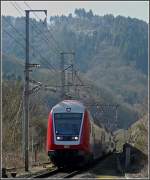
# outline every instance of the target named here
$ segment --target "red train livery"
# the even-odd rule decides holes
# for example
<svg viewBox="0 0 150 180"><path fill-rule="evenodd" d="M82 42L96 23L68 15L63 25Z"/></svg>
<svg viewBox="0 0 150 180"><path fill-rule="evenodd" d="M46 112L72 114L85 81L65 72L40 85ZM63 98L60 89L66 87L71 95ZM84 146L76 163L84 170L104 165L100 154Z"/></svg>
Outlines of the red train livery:
<svg viewBox="0 0 150 180"><path fill-rule="evenodd" d="M58 166L71 165L73 163L77 165L84 162L87 162L100 157L115 150L115 144L114 139L112 133L107 131L102 125L100 127L95 124L89 112L86 108L81 102L73 100L64 100L52 108L52 109L49 115L47 133L47 151L48 155L53 163Z"/></svg>

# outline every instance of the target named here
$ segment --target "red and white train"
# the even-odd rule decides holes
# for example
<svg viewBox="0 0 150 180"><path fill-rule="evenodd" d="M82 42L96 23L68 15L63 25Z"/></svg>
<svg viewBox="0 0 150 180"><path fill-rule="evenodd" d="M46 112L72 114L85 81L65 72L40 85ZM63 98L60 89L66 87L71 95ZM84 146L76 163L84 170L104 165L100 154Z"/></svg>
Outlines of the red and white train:
<svg viewBox="0 0 150 180"><path fill-rule="evenodd" d="M52 108L52 109L49 115L47 133L47 151L48 155L53 163L58 166L61 166L74 163L75 164L83 162L87 162L93 159L96 159L103 156L105 154L112 153L115 149L115 142L112 133L107 131L103 126L99 126L95 124L93 119L89 112L86 108L81 102L73 100L64 100Z"/></svg>

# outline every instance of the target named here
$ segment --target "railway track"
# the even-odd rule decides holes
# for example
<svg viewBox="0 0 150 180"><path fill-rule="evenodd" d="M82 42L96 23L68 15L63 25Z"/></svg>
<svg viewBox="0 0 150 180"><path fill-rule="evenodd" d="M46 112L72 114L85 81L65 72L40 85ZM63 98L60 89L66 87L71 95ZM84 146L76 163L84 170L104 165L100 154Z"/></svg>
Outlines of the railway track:
<svg viewBox="0 0 150 180"><path fill-rule="evenodd" d="M80 171L78 170L67 170L61 169L58 169L48 172L38 175L31 177L34 178L69 178L75 176L75 175L80 173Z"/></svg>
<svg viewBox="0 0 150 180"><path fill-rule="evenodd" d="M76 168L61 168L53 167L53 169L49 170L51 169L47 169L40 171L39 171L34 174L30 174L30 173L25 175L24 173L23 177L21 174L21 176L17 176L19 179L19 177L22 178L71 178L77 175L82 176L82 174L86 173L91 170L96 166L99 164L104 164L102 163L106 160L104 159L110 158L108 157L112 155L110 154L108 155L106 155L98 159L91 164L85 165L84 167Z"/></svg>
<svg viewBox="0 0 150 180"><path fill-rule="evenodd" d="M80 170L69 170L68 168L68 170L61 168L63 169L59 168L61 169L55 169L51 171L48 172L48 171L44 173L34 176L31 177L34 178L50 178L48 177L53 178L69 178L75 176L75 175L80 173Z"/></svg>
<svg viewBox="0 0 150 180"><path fill-rule="evenodd" d="M60 171L57 167L56 169L49 171L48 170L39 174L31 176L33 177L31 178L45 178L56 174Z"/></svg>
<svg viewBox="0 0 150 180"><path fill-rule="evenodd" d="M80 174L89 170L93 168L98 164L103 162L103 160L109 156L111 155L107 155L105 156L100 158L96 160L92 163L89 165L84 166L86 167L82 167L79 169L71 169L57 168L51 171L48 171L31 177L34 178L69 178L73 177L78 174Z"/></svg>

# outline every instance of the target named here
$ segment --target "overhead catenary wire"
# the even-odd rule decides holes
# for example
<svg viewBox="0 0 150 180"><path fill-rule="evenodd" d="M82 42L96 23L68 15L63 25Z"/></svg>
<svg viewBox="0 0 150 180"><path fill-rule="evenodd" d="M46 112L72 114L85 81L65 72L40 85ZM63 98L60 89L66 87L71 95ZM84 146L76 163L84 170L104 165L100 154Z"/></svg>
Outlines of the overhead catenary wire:
<svg viewBox="0 0 150 180"><path fill-rule="evenodd" d="M43 64L47 65L49 71L50 69L50 71L53 70L55 72L57 72L55 67L53 65L52 66L50 62L39 53L39 50L37 53L39 54L40 58L40 60L39 61ZM25 41L25 39L24 35L17 30L16 27L9 22L8 21L5 17L4 21L9 25L21 36L24 41ZM21 48L24 50L25 49L24 45L19 42L12 34L6 31L5 31L9 36L10 37L15 40L15 43L16 41L18 45L22 47ZM29 48L34 51L35 51L34 47L32 45L31 47L33 48ZM21 13L20 10L19 13ZM43 60L45 61L42 61Z"/></svg>
<svg viewBox="0 0 150 180"><path fill-rule="evenodd" d="M51 67L54 71L56 71L56 68L48 61L38 52L40 54L40 57L45 60L44 61L46 61L45 65L47 63L49 68ZM15 8L19 13L20 14L23 15L23 13L18 10L18 9L21 9L21 11L23 11L24 12L24 10L15 2L16 3L16 6L12 3L13 6L15 7ZM36 32L41 34L42 32L37 30L37 29L34 29ZM34 27L33 23L31 22L32 27ZM19 33L19 31L17 31L18 33L21 35L21 33ZM32 49L34 49L32 45L30 45L32 47ZM25 41L25 37L23 37ZM13 28L15 28L14 26ZM47 41L49 40L47 39ZM36 26L36 27L39 28ZM45 39L44 39L45 42ZM24 36L22 35L22 36ZM16 7L17 6L17 7ZM35 13L35 12L34 12ZM41 62L41 61L40 62Z"/></svg>
<svg viewBox="0 0 150 180"><path fill-rule="evenodd" d="M17 39L4 29L2 30L10 37L16 41L16 44L17 42L24 51L25 47L25 46L18 41ZM51 65L52 64L48 62L46 58L45 60L44 56L43 58L39 52L39 55L42 60L43 59L45 64L48 64L48 68L49 66L48 70L49 69L52 68L56 73L56 68L55 67ZM43 63L40 59L39 61L42 63ZM33 48L32 49L33 51Z"/></svg>
<svg viewBox="0 0 150 180"><path fill-rule="evenodd" d="M41 54L40 57L41 58L44 59L44 64L46 64L47 63L49 68L47 69L51 68L54 69L55 72L56 70L54 67L54 66L51 65L50 62L49 62L44 58L42 58ZM13 3L13 6L18 10L21 15L23 14L19 11L23 11L24 13L24 10L20 7L18 3L15 2L15 6ZM27 4L29 3L24 2L27 7L30 8L31 11L33 9ZM81 81L82 80L78 78L80 77L77 77L79 82L81 83L81 85L85 84ZM54 39L53 40L55 43L56 45L56 42L53 36L50 31L48 31L52 36L50 36ZM34 26L32 22L31 20L31 24L33 28L34 27L36 26L37 28L37 26L34 22ZM36 17L40 20L39 16L34 12L33 12ZM40 33L42 31L38 30L37 29L39 28L35 29L36 32ZM44 39L47 43L49 41L46 37L46 40L44 35ZM61 51L62 50L59 50L59 54ZM57 45L58 47L58 44ZM41 60L40 61L41 63Z"/></svg>
<svg viewBox="0 0 150 180"><path fill-rule="evenodd" d="M23 15L24 11L18 3L14 2L11 2L10 0L10 2L15 9L17 10L20 15L24 17L24 13ZM32 27L36 26L37 29L33 29L39 34L43 34L43 32L39 30L39 29L36 24L31 21L31 25ZM48 38L43 35L44 36L44 40L42 37L42 40L47 41L48 45L49 43L49 42ZM58 53L58 50L57 51Z"/></svg>
<svg viewBox="0 0 150 180"><path fill-rule="evenodd" d="M55 43L57 50L59 53L62 51L58 43L51 32L52 31L50 31L47 29L51 36L51 37ZM26 1L24 1L24 3L31 11L32 9ZM37 19L40 20L39 16L34 12L32 13L36 16L35 17L39 18Z"/></svg>
<svg viewBox="0 0 150 180"><path fill-rule="evenodd" d="M44 35L42 31L40 30L39 29L36 24L31 21L31 25L37 33L42 34L43 34L43 38L45 38L43 40L48 42L49 44L48 45L51 43L48 38ZM55 44L57 47L56 51L57 50L56 52L58 53L62 52L61 48L60 48L58 43L56 41L52 33L47 29L50 34L52 38L55 43ZM21 7L17 2L15 2L17 7L20 9L21 9L22 12L24 12L24 11ZM28 3L24 1L25 5L31 10L33 9L27 4ZM39 19L37 20L41 20L38 15L34 12L32 13ZM34 26L37 28L36 30L34 27Z"/></svg>
<svg viewBox="0 0 150 180"><path fill-rule="evenodd" d="M24 16L20 10L15 4L14 2L10 1L10 2L15 9L23 16Z"/></svg>
<svg viewBox="0 0 150 180"><path fill-rule="evenodd" d="M15 38L8 32L4 29L3 30L7 35L13 39L19 44L22 49L23 47L23 51L25 48L26 47L17 40L15 39L17 38Z"/></svg>
<svg viewBox="0 0 150 180"><path fill-rule="evenodd" d="M24 42L25 40L25 39L24 35L17 30L10 22L9 24L9 22L5 17L4 21L9 25L22 37L23 37Z"/></svg>
<svg viewBox="0 0 150 180"><path fill-rule="evenodd" d="M52 65L51 64L51 63L46 60L48 59L46 59L38 52L41 59L42 59L43 59L45 64L48 64L48 67L54 69L52 70L56 71L56 68ZM17 30L11 23L10 24L6 18L3 20L14 29L23 39L25 42L25 38L24 35ZM5 30L4 31L12 38L23 48L25 48L25 46L24 46L17 40L9 33ZM31 46L31 50L35 51L34 47L31 45L29 46ZM41 60L39 61L42 62Z"/></svg>
<svg viewBox="0 0 150 180"><path fill-rule="evenodd" d="M59 48L58 50L58 46L59 46L56 41L51 32L49 31L48 31L52 38L55 43L55 44L57 47L57 48L54 49L56 49L56 53L60 53L61 51ZM48 61L45 59L44 63L46 64L46 62L49 68L47 69L52 68L56 73L56 68ZM37 26L37 29L34 29L38 34L39 31L41 35L42 34L44 33L38 29L37 25L34 23L34 25L33 24L31 20L32 27L34 28L35 25L36 28ZM48 40L46 36L46 40L44 35L45 42L46 41L47 41L49 46L49 42L51 45L51 41L50 43L49 38ZM16 3L17 7L20 8L24 13L24 10L19 6L20 5ZM34 11L33 14L35 15L40 21L40 19ZM26 6L28 6L30 9L31 10L33 9L26 3L25 2ZM57 82L56 80L56 84L57 86Z"/></svg>
<svg viewBox="0 0 150 180"><path fill-rule="evenodd" d="M47 42L50 47L52 47L50 45L51 43L48 38L48 37L45 36L41 30L39 30L38 26L33 22L31 20L31 26L34 28L35 25L36 29L33 29L38 33L36 34L40 34L44 36L43 37L42 39ZM50 33L51 37L55 43L55 49L53 49L57 52L55 53L60 53L61 49L60 51L60 48L58 48L59 45L57 43L55 39L50 31L47 31ZM15 2L16 5L23 13L24 11L21 7L17 2ZM41 20L38 15L34 12L32 13L39 19L37 20ZM24 2L27 7L31 10L33 9L28 5L28 4Z"/></svg>
<svg viewBox="0 0 150 180"><path fill-rule="evenodd" d="M54 37L51 31L47 29L47 30L51 36L53 40L54 43L55 41L55 46L56 44L57 48L55 48L56 52L60 54L60 52L62 52L63 51L59 44ZM36 24L31 21L31 26L34 27L34 25L37 29L34 30L38 33L43 34L43 36L44 40L48 42L48 44L51 43L48 38L44 35L42 31L40 30L39 29ZM24 11L20 5L16 2L15 3L14 1L15 5L11 2L12 4L19 13L24 16L22 13L23 11L24 13ZM32 9L27 2L24 1L24 3L31 11ZM34 12L32 13L39 19L37 20L41 20L38 15ZM20 12L21 9L22 12Z"/></svg>
<svg viewBox="0 0 150 180"><path fill-rule="evenodd" d="M76 74L76 76L78 80L81 84L82 87L84 84L82 80L80 78L78 74ZM50 30L49 32L53 40L54 43L55 41L55 46L56 44L58 48L58 45L54 37L53 38L53 34L51 34ZM52 69L56 69L52 67L51 64L50 65L49 62L45 59L44 63L45 63L49 64L48 68L49 67L51 67ZM20 9L23 11L25 10L21 9L23 8L18 8L17 4L15 1L15 5L17 6L13 6L17 9L19 9L19 11L20 13ZM47 42L48 42L49 45L49 39L48 38L44 36L43 39ZM32 9L28 4L28 3L24 1L24 4L28 7L29 7L31 11ZM34 12L32 13L40 20L39 16L36 16L38 15ZM40 30L36 30L39 28L35 29L36 32L42 32ZM31 23L33 26L33 27L37 26L36 27L38 26L34 23L34 26L33 23ZM57 51L59 51L59 54L61 52L59 48L58 50L56 47ZM90 94L92 93L88 92L90 96L92 95Z"/></svg>
<svg viewBox="0 0 150 180"><path fill-rule="evenodd" d="M32 27L33 27L37 34L43 35L42 36L42 40L46 41L48 44L49 46L50 44L50 43L49 39L45 36L41 30L39 30L38 26L33 22L32 21L30 22ZM16 5L23 13L24 11L21 7L17 2L15 2ZM33 14L36 14L34 11ZM32 10L31 7L30 10ZM36 28L34 28L35 25ZM57 49L56 53L58 51ZM22 13L21 12L21 14L22 14ZM40 18L39 19L40 21Z"/></svg>

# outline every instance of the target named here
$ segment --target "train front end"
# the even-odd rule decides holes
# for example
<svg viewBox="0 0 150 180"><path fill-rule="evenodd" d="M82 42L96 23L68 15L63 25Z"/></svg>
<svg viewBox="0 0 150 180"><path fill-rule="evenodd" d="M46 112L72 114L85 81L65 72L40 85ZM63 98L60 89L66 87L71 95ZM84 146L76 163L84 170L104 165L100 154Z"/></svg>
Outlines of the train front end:
<svg viewBox="0 0 150 180"><path fill-rule="evenodd" d="M47 136L47 149L48 155L53 163L58 166L68 165L72 165L73 162L78 163L87 159L90 153L90 146L89 142L90 136L90 130L89 132L90 124L88 118L88 114L84 106L80 102L76 101L67 100L60 103L53 107L50 113L48 121Z"/></svg>

